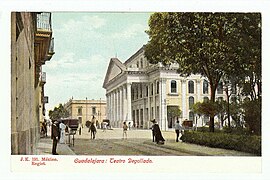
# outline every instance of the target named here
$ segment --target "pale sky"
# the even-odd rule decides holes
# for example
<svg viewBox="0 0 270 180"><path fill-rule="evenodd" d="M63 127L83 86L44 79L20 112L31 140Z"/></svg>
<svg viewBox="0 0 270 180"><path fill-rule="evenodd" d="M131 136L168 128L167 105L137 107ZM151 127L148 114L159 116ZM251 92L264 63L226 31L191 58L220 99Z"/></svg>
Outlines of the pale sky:
<svg viewBox="0 0 270 180"><path fill-rule="evenodd" d="M54 12L52 15L52 28L54 40L54 49L55 53L51 60L47 62L42 68L46 73L45 96L49 96L49 103L45 105L48 112L60 103L65 103L73 96L74 99L101 99L106 100L105 91L102 87L110 59L117 56L123 63L148 41L148 36L145 32L148 28L148 20L151 13L91 13L70 13L66 12L60 13Z"/></svg>

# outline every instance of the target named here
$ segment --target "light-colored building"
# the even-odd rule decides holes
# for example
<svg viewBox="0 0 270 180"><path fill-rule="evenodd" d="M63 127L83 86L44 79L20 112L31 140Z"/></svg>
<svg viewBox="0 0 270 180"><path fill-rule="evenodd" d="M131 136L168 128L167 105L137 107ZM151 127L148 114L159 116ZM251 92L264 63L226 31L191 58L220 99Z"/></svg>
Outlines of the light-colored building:
<svg viewBox="0 0 270 180"><path fill-rule="evenodd" d="M207 99L210 99L210 88L207 79L198 75L192 75L188 77L182 77L177 73L178 65L174 64L168 67L164 67L161 63L157 64L150 64L144 56L144 46L123 63L118 58L111 58L103 85L106 90L107 104L107 116L115 127L121 127L123 121L131 122L135 127L148 129L153 124L149 121L156 118L162 130L166 130L174 127L176 118L182 121L186 119L193 121L194 125L197 120L197 126L204 126L209 121L208 117L197 118L190 109L193 104L200 101L201 102ZM167 111L171 107L178 107L183 113L178 117L173 118L168 116ZM218 98L225 98L225 94L222 87L220 85L215 96Z"/></svg>
<svg viewBox="0 0 270 180"><path fill-rule="evenodd" d="M81 100L77 100L71 99L66 103L64 104L64 108L69 112L70 118L80 119L79 120L79 121L82 127L84 127L86 123L86 121L91 121L93 116L97 119L100 125L102 121L107 118L106 113L106 101L104 100L87 100L89 99Z"/></svg>
<svg viewBox="0 0 270 180"><path fill-rule="evenodd" d="M45 111L45 107L44 86L46 82L46 73L42 71L42 66L45 62L50 60L54 53L51 23L51 13L12 12L11 15L11 154L35 154L36 145L40 137L40 122L44 121Z"/></svg>

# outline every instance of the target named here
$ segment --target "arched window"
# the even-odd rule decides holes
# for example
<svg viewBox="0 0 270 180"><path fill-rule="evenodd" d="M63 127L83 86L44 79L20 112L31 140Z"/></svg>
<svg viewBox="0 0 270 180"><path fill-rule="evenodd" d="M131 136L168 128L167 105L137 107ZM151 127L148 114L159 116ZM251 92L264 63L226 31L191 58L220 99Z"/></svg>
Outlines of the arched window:
<svg viewBox="0 0 270 180"><path fill-rule="evenodd" d="M188 92L190 93L194 93L194 82L193 81L189 81L188 84Z"/></svg>
<svg viewBox="0 0 270 180"><path fill-rule="evenodd" d="M223 94L223 83L221 82L220 81L217 87L217 94Z"/></svg>
<svg viewBox="0 0 270 180"><path fill-rule="evenodd" d="M208 83L205 79L203 82L203 94L208 94Z"/></svg>
<svg viewBox="0 0 270 180"><path fill-rule="evenodd" d="M82 115L82 107L78 107L78 115Z"/></svg>
<svg viewBox="0 0 270 180"><path fill-rule="evenodd" d="M189 112L189 120L194 121L194 113L193 112Z"/></svg>
<svg viewBox="0 0 270 180"><path fill-rule="evenodd" d="M191 108L194 104L194 97L190 96L192 97L189 97L189 109L191 109Z"/></svg>
<svg viewBox="0 0 270 180"><path fill-rule="evenodd" d="M171 83L171 93L176 93L177 91L177 84L175 80L172 80Z"/></svg>

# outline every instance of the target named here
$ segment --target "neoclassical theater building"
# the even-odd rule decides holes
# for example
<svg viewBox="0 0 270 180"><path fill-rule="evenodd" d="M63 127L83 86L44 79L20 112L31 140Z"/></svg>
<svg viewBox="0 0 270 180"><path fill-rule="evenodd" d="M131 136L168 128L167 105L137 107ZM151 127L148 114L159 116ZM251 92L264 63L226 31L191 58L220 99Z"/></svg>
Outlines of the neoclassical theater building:
<svg viewBox="0 0 270 180"><path fill-rule="evenodd" d="M144 46L123 63L118 58L111 58L102 87L106 89L107 107L107 118L110 120L113 127L122 127L123 121L131 122L134 127L145 129L150 128L152 124L150 120L156 119L162 130L166 130L174 127L177 118L181 122L186 119L193 121L193 124L199 126L204 126L209 121L209 117L203 117L197 118L190 109L190 108L194 103L203 101L210 98L210 88L207 79L199 75L192 75L188 77L182 77L177 73L178 65L174 64L169 67L164 67L161 63L157 64L150 64L144 56ZM179 117L168 117L167 110L171 107L178 107L182 113ZM219 86L216 93L217 98L225 98L225 94L222 87Z"/></svg>

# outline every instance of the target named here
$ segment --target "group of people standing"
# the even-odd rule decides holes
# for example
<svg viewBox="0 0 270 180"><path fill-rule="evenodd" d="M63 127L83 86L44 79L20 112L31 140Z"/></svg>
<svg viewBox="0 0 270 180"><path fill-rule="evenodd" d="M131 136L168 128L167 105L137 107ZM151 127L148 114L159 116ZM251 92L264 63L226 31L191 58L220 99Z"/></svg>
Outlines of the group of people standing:
<svg viewBox="0 0 270 180"><path fill-rule="evenodd" d="M152 141L157 143L158 144L164 144L165 140L163 136L162 135L160 128L156 120L154 118L151 122L153 123L151 130L152 128ZM180 133L183 133L183 129L179 122L179 120L177 120L175 126L176 138L176 142L179 142L179 139ZM127 122L123 122L123 139L127 139L127 130L130 129L130 124L129 122L129 126L125 123Z"/></svg>
<svg viewBox="0 0 270 180"><path fill-rule="evenodd" d="M152 128L152 141L157 143L158 144L164 144L165 140L162 135L160 128L156 120L154 118L151 122L153 123ZM176 138L176 142L179 142L179 137L180 133L183 133L183 129L179 122L179 120L177 120L175 126Z"/></svg>

